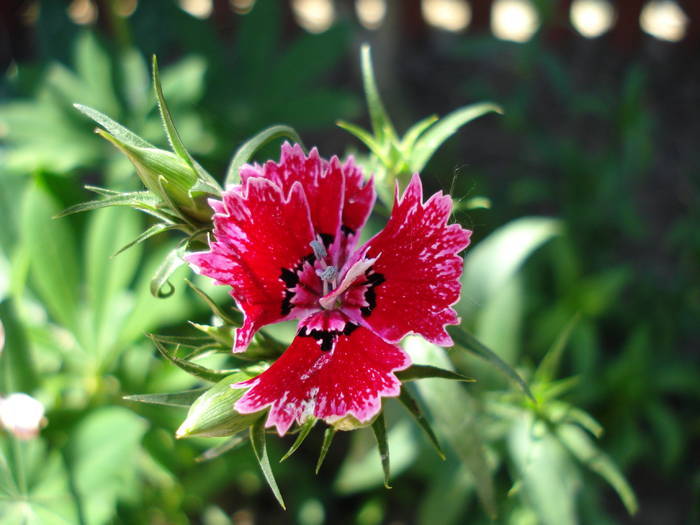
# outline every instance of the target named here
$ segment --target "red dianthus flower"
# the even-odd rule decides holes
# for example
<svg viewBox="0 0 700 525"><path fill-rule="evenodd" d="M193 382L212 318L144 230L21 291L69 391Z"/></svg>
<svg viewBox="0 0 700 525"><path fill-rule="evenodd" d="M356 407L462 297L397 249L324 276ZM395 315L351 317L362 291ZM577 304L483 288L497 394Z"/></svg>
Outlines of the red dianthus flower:
<svg viewBox="0 0 700 525"><path fill-rule="evenodd" d="M191 254L188 259L198 272L232 288L231 294L246 318L237 332L233 352L244 352L254 333L264 325L290 319L299 319L298 333L289 347L263 374L233 386L249 389L234 407L240 413L254 413L270 406L266 424L284 435L295 421L301 425L310 416L332 423L349 416L368 423L381 409L381 397L399 396L401 384L393 373L410 366L410 358L396 343L411 331L438 345L448 346L453 343L444 326L460 322L452 306L458 300L463 262L458 253L468 246L471 232L456 224L447 224L452 204L451 197L437 193L423 203L421 180L416 173L400 199L397 190L393 209L386 227L361 247L356 247L360 231L370 213L376 197L372 180L366 180L351 158L343 164L335 156L329 161L321 158L315 148L306 157L300 147L283 144L280 162L245 166L240 170L241 183L225 190L222 201L210 201L215 212L213 237L209 251Z"/></svg>

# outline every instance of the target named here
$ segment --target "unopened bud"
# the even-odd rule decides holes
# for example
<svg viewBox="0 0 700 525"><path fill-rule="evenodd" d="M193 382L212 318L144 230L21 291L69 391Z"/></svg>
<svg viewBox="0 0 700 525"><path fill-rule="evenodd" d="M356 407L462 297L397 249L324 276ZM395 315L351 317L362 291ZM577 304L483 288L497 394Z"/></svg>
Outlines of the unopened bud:
<svg viewBox="0 0 700 525"><path fill-rule="evenodd" d="M125 143L102 129L97 129L97 133L110 142L129 158L146 188L165 202L171 201L181 213L200 222L208 222L213 212L207 203L207 195L203 193L194 198L191 193L199 181L194 169L174 153L162 149L141 147Z"/></svg>
<svg viewBox="0 0 700 525"><path fill-rule="evenodd" d="M30 439L37 436L41 427L45 425L44 411L44 407L42 403L28 395L23 393L14 393L5 398L0 398L0 424L9 432L19 439Z"/></svg>

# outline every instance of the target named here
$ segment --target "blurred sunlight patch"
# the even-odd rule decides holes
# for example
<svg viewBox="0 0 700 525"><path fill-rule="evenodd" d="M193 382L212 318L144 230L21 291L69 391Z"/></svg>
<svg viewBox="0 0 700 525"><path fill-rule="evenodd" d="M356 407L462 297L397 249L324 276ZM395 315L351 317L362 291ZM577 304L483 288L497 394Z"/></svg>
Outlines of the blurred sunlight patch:
<svg viewBox="0 0 700 525"><path fill-rule="evenodd" d="M458 32L467 28L471 20L471 9L469 4L464 0L423 0L422 5L422 12L426 22L430 25L443 30L454 32Z"/></svg>
<svg viewBox="0 0 700 525"><path fill-rule="evenodd" d="M307 31L311 33L321 33L329 29L334 22L335 16L333 3L329 0L292 0L292 9L298 24Z"/></svg>
<svg viewBox="0 0 700 525"><path fill-rule="evenodd" d="M645 5L640 16L640 25L645 32L658 39L673 42L681 41L685 35L688 22L688 18L686 14L676 2L668 0L654 0Z"/></svg>
<svg viewBox="0 0 700 525"><path fill-rule="evenodd" d="M540 24L538 15L532 3L528 0L495 0L493 4L491 18L491 28L493 33L497 38L521 43L526 42L532 37L537 30Z"/></svg>
<svg viewBox="0 0 700 525"><path fill-rule="evenodd" d="M356 13L360 22L366 29L373 30L378 29L381 25L386 15L386 0L357 0L355 4Z"/></svg>
<svg viewBox="0 0 700 525"><path fill-rule="evenodd" d="M196 18L205 19L209 17L213 8L213 4L212 0L179 0L180 8Z"/></svg>
<svg viewBox="0 0 700 525"><path fill-rule="evenodd" d="M607 32L613 25L615 18L615 11L609 0L574 0L571 7L570 18L572 24L579 34L587 38L595 38L600 36Z"/></svg>

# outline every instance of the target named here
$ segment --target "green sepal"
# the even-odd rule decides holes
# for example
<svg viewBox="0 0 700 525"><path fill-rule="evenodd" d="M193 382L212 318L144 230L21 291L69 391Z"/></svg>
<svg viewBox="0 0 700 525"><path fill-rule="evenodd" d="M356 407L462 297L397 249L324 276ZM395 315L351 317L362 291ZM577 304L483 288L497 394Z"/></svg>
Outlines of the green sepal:
<svg viewBox="0 0 700 525"><path fill-rule="evenodd" d="M377 443L384 476L384 487L390 490L390 459L385 420L383 412L380 412L372 424L372 429Z"/></svg>
<svg viewBox="0 0 700 525"><path fill-rule="evenodd" d="M521 389L532 401L536 401L528 385L516 371L505 362L494 352L479 341L470 333L460 326L452 326L447 328L457 347L474 354L490 363L507 377L518 385Z"/></svg>
<svg viewBox="0 0 700 525"><path fill-rule="evenodd" d="M191 375L209 382L214 383L219 382L233 372L233 370L215 370L207 368L197 364L177 357L170 351L156 338L151 334L147 334L158 350L166 359L174 364L179 368Z"/></svg>
<svg viewBox="0 0 700 525"><path fill-rule="evenodd" d="M243 388L233 388L232 385L255 377L256 374L243 370L229 375L201 394L191 406L185 419L176 432L176 438L193 437L218 437L231 436L251 426L264 413L240 414L234 410L234 405L245 393L247 389Z"/></svg>
<svg viewBox="0 0 700 525"><path fill-rule="evenodd" d="M416 400L404 385L401 390L399 397L399 400L410 413L420 427L428 437L438 455L443 460L447 459L432 428L423 414Z"/></svg>
<svg viewBox="0 0 700 525"><path fill-rule="evenodd" d="M318 420L314 417L310 417L300 428L299 432L295 441L289 449L279 461L282 462L289 458L300 446L308 436L311 431L314 427Z"/></svg>
<svg viewBox="0 0 700 525"><path fill-rule="evenodd" d="M232 436L222 443L207 450L194 460L198 462L208 461L218 457L225 453L235 449L239 447L249 440L250 436L249 432L244 432L242 431L237 434Z"/></svg>
<svg viewBox="0 0 700 525"><path fill-rule="evenodd" d="M155 146L104 114L90 107L77 103L72 105L79 111L90 118L108 131L112 135L120 141L133 146L145 148L155 148Z"/></svg>
<svg viewBox="0 0 700 525"><path fill-rule="evenodd" d="M318 474L332 443L334 437L337 431L337 429L333 427L329 427L325 429L323 441L320 452L319 457L317 461L315 469L315 473Z"/></svg>
<svg viewBox="0 0 700 525"><path fill-rule="evenodd" d="M276 139L287 138L303 146L301 139L296 131L288 125L274 125L260 132L243 144L235 153L228 167L225 182L226 186L240 183L239 171L242 166L250 161L255 153L264 145Z"/></svg>
<svg viewBox="0 0 700 525"><path fill-rule="evenodd" d="M264 418L260 418L249 428L250 438L253 450L264 477L278 502L282 508L286 510L285 504L274 477L267 452L264 422Z"/></svg>
<svg viewBox="0 0 700 525"><path fill-rule="evenodd" d="M396 376L402 383L427 378L440 378L465 382L475 382L477 379L470 378L456 372L429 365L419 365L413 364L408 368L395 373Z"/></svg>
<svg viewBox="0 0 700 525"><path fill-rule="evenodd" d="M208 390L208 388L198 388L185 391L170 393L144 394L139 394L123 396L123 400L138 402L142 403L168 406L189 408L198 397Z"/></svg>

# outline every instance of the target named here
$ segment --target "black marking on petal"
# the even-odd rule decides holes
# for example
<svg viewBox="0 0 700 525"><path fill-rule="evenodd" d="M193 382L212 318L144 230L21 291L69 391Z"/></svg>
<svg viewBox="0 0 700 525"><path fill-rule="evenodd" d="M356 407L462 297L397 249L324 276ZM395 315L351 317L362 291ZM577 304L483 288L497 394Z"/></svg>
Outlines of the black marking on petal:
<svg viewBox="0 0 700 525"><path fill-rule="evenodd" d="M342 225L341 228L341 232L348 236L355 234L355 230L345 225Z"/></svg>
<svg viewBox="0 0 700 525"><path fill-rule="evenodd" d="M303 327L299 330L297 335L301 337L310 337L317 341L322 351L326 352L332 350L337 342L338 337L341 335L348 335L358 328L358 325L353 323L347 322L342 330L324 330L314 329L308 330L308 327Z"/></svg>
<svg viewBox="0 0 700 525"><path fill-rule="evenodd" d="M285 285L286 289L281 304L281 313L283 317L289 314L293 308L292 301L295 295L294 288L299 284L300 280L299 274L303 268L305 263L313 265L315 261L315 257L313 253L303 256L301 260L293 269L281 268L281 272L279 277Z"/></svg>
<svg viewBox="0 0 700 525"><path fill-rule="evenodd" d="M385 282L386 280L382 273L370 273L371 269L365 273L366 277L366 283L368 286L365 292L364 296L367 306L362 307L360 310L363 317L368 317L376 306L376 293L375 288Z"/></svg>
<svg viewBox="0 0 700 525"><path fill-rule="evenodd" d="M327 248L333 243L334 239L334 235L326 233L321 233L319 235L323 243Z"/></svg>

